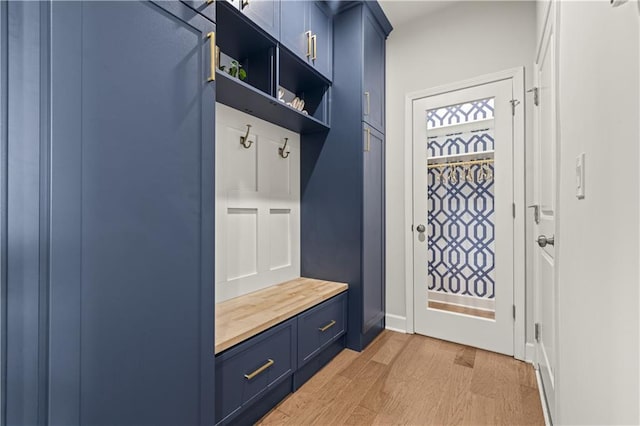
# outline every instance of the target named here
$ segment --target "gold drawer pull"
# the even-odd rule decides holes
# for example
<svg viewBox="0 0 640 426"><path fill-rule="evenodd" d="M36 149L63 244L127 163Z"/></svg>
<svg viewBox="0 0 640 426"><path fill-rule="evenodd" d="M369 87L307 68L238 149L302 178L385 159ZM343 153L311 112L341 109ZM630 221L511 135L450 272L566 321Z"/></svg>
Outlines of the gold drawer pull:
<svg viewBox="0 0 640 426"><path fill-rule="evenodd" d="M272 359L268 359L268 360L265 364L249 374L245 374L244 376L247 380L251 380L252 379L266 370L276 363Z"/></svg>
<svg viewBox="0 0 640 426"><path fill-rule="evenodd" d="M322 332L324 332L336 324L336 322L335 320L331 320L331 322L323 327L319 328L318 330Z"/></svg>

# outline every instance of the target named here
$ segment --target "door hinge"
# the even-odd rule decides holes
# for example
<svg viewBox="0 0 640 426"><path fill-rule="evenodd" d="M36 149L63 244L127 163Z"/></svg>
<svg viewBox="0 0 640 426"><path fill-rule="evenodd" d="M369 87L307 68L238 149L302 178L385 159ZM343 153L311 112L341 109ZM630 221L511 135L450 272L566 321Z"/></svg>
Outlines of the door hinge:
<svg viewBox="0 0 640 426"><path fill-rule="evenodd" d="M534 87L528 90L527 89L527 93L533 93L533 98L534 104L535 106L539 106L539 89L538 87Z"/></svg>
<svg viewBox="0 0 640 426"><path fill-rule="evenodd" d="M539 323L535 323L534 328L534 337L536 342L540 342L540 325Z"/></svg>
<svg viewBox="0 0 640 426"><path fill-rule="evenodd" d="M411 228L412 233L414 230L414 226L412 223Z"/></svg>
<svg viewBox="0 0 640 426"><path fill-rule="evenodd" d="M516 204L514 203L512 203L512 215L514 219L516 216Z"/></svg>
<svg viewBox="0 0 640 426"><path fill-rule="evenodd" d="M512 311L514 322L516 318L516 305L513 305L513 307Z"/></svg>
<svg viewBox="0 0 640 426"><path fill-rule="evenodd" d="M516 106L520 104L520 101L516 99L512 99L510 102L512 107L512 115L515 116L515 114Z"/></svg>

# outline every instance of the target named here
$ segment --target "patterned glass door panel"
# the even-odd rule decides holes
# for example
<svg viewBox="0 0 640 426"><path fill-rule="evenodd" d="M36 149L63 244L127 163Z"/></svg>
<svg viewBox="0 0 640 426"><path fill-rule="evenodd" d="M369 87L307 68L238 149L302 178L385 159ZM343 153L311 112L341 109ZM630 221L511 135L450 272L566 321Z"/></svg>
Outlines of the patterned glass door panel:
<svg viewBox="0 0 640 426"><path fill-rule="evenodd" d="M427 191L428 299L428 308L471 315L493 320L495 316L495 250L494 183L495 171L493 166L494 138L494 97L430 110L426 112L428 180Z"/></svg>

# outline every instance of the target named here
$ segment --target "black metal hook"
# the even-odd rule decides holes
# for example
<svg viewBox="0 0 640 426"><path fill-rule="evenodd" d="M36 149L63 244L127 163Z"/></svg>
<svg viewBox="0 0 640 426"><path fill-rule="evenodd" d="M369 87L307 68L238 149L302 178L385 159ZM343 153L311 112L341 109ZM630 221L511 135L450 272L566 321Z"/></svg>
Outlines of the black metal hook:
<svg viewBox="0 0 640 426"><path fill-rule="evenodd" d="M244 148L249 149L253 143L253 141L249 141L248 139L251 126L250 124L247 124L247 129L246 133L244 137L242 135L240 138L240 142L241 144ZM248 145L247 143L248 141Z"/></svg>
<svg viewBox="0 0 640 426"><path fill-rule="evenodd" d="M283 147L278 148L279 155L284 159L288 158L289 154L290 156L290 151L285 152L287 146L288 140L288 138L283 138L285 139L285 143Z"/></svg>

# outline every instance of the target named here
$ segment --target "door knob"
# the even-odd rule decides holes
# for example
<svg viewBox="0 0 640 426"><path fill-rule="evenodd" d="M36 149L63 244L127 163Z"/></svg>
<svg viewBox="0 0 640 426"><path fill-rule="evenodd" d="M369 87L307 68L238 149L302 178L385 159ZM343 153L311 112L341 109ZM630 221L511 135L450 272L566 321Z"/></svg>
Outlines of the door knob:
<svg viewBox="0 0 640 426"><path fill-rule="evenodd" d="M554 236L549 237L549 238L543 235L540 235L537 240L538 245L543 248L544 247L546 247L548 245L554 245Z"/></svg>
<svg viewBox="0 0 640 426"><path fill-rule="evenodd" d="M421 225L418 225L416 229L417 229L418 232L423 233L424 233L426 229L424 225L423 224L419 224Z"/></svg>

